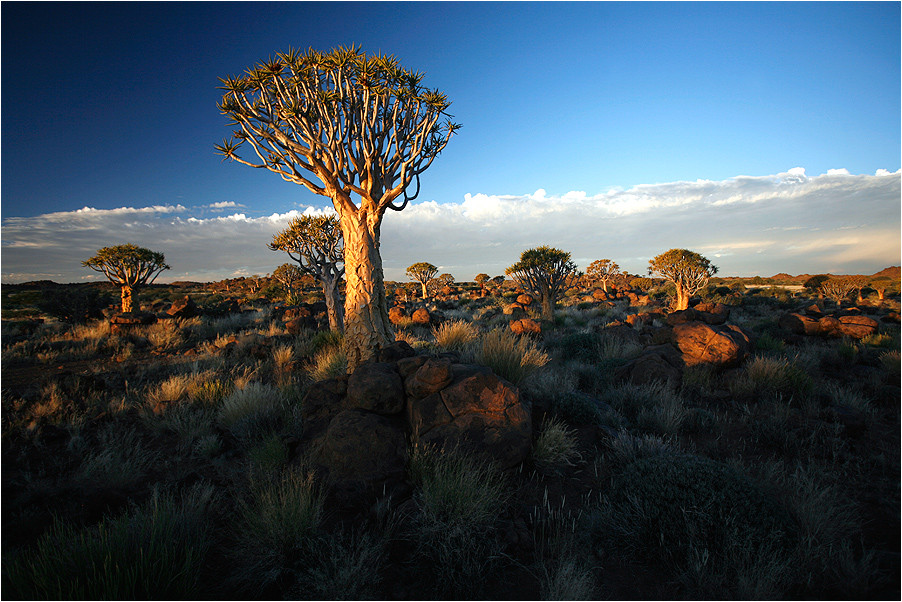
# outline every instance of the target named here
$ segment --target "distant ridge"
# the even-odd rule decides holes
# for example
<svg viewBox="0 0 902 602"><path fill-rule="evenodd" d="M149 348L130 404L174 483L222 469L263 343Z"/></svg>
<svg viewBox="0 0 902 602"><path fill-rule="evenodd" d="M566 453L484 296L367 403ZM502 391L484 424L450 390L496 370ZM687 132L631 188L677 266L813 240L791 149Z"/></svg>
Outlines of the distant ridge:
<svg viewBox="0 0 902 602"><path fill-rule="evenodd" d="M890 266L872 275L864 275L869 278L886 277L893 279L898 279L902 274L902 268L899 266ZM794 276L784 273L780 273L773 276L772 279L781 281L790 280L806 280L816 274L802 274ZM841 274L826 273L830 276L837 276Z"/></svg>
<svg viewBox="0 0 902 602"><path fill-rule="evenodd" d="M896 279L902 277L902 269L900 269L900 266L891 266L884 269L872 275L873 278L880 277L888 277L892 279Z"/></svg>

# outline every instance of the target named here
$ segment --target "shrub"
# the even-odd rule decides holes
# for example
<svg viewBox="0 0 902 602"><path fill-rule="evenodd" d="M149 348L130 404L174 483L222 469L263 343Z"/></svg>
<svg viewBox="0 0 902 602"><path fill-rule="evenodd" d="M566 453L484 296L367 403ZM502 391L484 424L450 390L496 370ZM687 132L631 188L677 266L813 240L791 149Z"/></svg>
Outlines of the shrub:
<svg viewBox="0 0 902 602"><path fill-rule="evenodd" d="M759 399L792 398L798 401L805 399L812 390L812 380L805 371L787 358L773 358L762 356L756 356L746 364L744 371L740 376L730 383L729 388L732 394L747 399Z"/></svg>
<svg viewBox="0 0 902 602"><path fill-rule="evenodd" d="M324 498L314 485L313 477L299 468L288 472L276 483L253 486L249 499L239 501L238 510L239 519L236 534L238 544L233 552L239 568L232 580L251 588L265 586L275 582L296 563L300 564L310 554L323 516Z"/></svg>
<svg viewBox="0 0 902 602"><path fill-rule="evenodd" d="M552 418L545 421L535 442L532 451L533 462L540 471L546 474L559 474L565 467L574 466L573 461L582 457L578 450L578 443L575 432L569 428L559 418Z"/></svg>
<svg viewBox="0 0 902 602"><path fill-rule="evenodd" d="M681 397L667 388L664 383L638 385L624 383L606 391L603 399L634 425L648 432L672 435L678 433L686 418L686 407Z"/></svg>
<svg viewBox="0 0 902 602"><path fill-rule="evenodd" d="M509 330L505 329L494 329L483 336L481 343L476 352L476 362L492 369L494 373L516 385L522 382L539 368L545 365L549 359L546 353L540 350L530 338L526 337L521 338Z"/></svg>
<svg viewBox="0 0 902 602"><path fill-rule="evenodd" d="M95 288L75 287L66 287L58 289L45 290L41 295L36 304L41 311L68 323L81 324L93 319L102 319L104 309L113 303L113 297L107 292L101 292Z"/></svg>
<svg viewBox="0 0 902 602"><path fill-rule="evenodd" d="M458 597L463 591L472 594L491 567L491 560L499 550L493 529L508 495L503 477L493 466L457 450L439 450L417 446L411 453L409 468L411 479L415 487L414 497L418 510L415 520L415 536L418 546L417 555L431 559L437 588Z"/></svg>
<svg viewBox="0 0 902 602"><path fill-rule="evenodd" d="M319 381L339 377L345 374L347 370L347 359L344 350L340 347L329 346L324 348L315 354L312 364L308 367L308 373L311 379L315 381Z"/></svg>
<svg viewBox="0 0 902 602"><path fill-rule="evenodd" d="M272 386L256 382L250 382L243 388L236 389L227 397L223 401L219 411L219 421L241 440L248 442L258 441L270 434L276 427L284 411L284 400L280 392Z"/></svg>
<svg viewBox="0 0 902 602"><path fill-rule="evenodd" d="M104 600L127 599L197 599L204 594L199 577L211 542L206 516L213 490L211 486L199 485L178 498L155 490L152 500L128 514L102 520L96 527L77 528L58 522L30 549L17 556L4 567L3 586L5 597L20 599L91 599Z"/></svg>
<svg viewBox="0 0 902 602"><path fill-rule="evenodd" d="M617 550L637 560L663 565L677 576L696 576L701 568L720 579L713 579L727 587L748 577L744 572L762 558L788 557L788 549L794 538L795 527L787 510L769 497L757 484L728 466L699 456L678 454L653 456L630 463L613 478L610 494L598 518L599 543L608 550Z"/></svg>
<svg viewBox="0 0 902 602"><path fill-rule="evenodd" d="M440 348L451 351L461 351L475 341L478 337L478 329L471 323L460 320L456 320L443 323L432 331L436 345Z"/></svg>

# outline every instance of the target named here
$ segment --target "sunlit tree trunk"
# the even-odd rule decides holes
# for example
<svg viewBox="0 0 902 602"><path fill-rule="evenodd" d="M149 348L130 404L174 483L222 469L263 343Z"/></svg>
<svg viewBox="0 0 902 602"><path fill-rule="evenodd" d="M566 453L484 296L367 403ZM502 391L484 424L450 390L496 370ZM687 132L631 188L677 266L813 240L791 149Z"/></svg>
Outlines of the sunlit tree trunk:
<svg viewBox="0 0 902 602"><path fill-rule="evenodd" d="M553 321L554 317L554 299L549 287L543 285L540 290L541 294L541 298L542 316L544 320Z"/></svg>
<svg viewBox="0 0 902 602"><path fill-rule="evenodd" d="M341 216L341 223L345 244L345 277L346 281L344 345L347 357L349 374L360 364L374 358L379 349L389 344L393 339L388 316L382 263L379 251L380 225L381 217L361 209L356 212L344 212Z"/></svg>
<svg viewBox="0 0 902 602"><path fill-rule="evenodd" d="M344 311L339 292L340 277L331 278L326 277L322 283L329 322L330 330L334 332L342 332L344 325Z"/></svg>
<svg viewBox="0 0 902 602"><path fill-rule="evenodd" d="M134 306L134 298L135 288L124 283L121 287L121 308L123 313L129 313L133 312Z"/></svg>
<svg viewBox="0 0 902 602"><path fill-rule="evenodd" d="M688 309L689 303L689 296L686 290L679 282L675 283L676 291L675 311L679 311Z"/></svg>

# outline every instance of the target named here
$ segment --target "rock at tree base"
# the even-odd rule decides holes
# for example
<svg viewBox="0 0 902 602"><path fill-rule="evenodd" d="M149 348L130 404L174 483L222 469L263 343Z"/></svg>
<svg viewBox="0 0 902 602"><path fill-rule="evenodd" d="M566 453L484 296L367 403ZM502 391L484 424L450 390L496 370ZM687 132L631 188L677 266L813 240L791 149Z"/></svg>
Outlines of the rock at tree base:
<svg viewBox="0 0 902 602"><path fill-rule="evenodd" d="M689 366L706 363L721 367L735 367L750 353L753 347L750 335L737 326L714 326L700 322L690 322L683 324L679 324L673 328L673 335L674 343L681 352L683 361Z"/></svg>

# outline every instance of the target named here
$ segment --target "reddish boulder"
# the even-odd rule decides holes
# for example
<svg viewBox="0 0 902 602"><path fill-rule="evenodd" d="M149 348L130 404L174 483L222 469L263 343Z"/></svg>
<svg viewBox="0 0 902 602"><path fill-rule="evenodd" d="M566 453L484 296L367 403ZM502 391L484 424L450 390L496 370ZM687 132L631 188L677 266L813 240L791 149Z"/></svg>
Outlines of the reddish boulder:
<svg viewBox="0 0 902 602"><path fill-rule="evenodd" d="M429 325L433 323L433 317L426 308L419 308L412 313L411 319L414 324L425 325Z"/></svg>
<svg viewBox="0 0 902 602"><path fill-rule="evenodd" d="M859 339L863 338L876 333L879 325L877 321L869 317L862 315L855 316L851 315L848 316L842 316L838 319L840 323L839 332L844 335Z"/></svg>
<svg viewBox="0 0 902 602"><path fill-rule="evenodd" d="M715 325L721 325L725 323L729 317L730 313L729 307L721 303L700 303L693 308L697 313L700 320L708 324Z"/></svg>
<svg viewBox="0 0 902 602"><path fill-rule="evenodd" d="M317 328L317 322L313 317L307 316L300 316L286 321L284 325L289 334L296 335L300 334L304 330L311 330Z"/></svg>
<svg viewBox="0 0 902 602"><path fill-rule="evenodd" d="M345 407L351 409L361 409L380 414L389 415L400 413L404 408L405 398L403 381L392 363L372 362L367 362L360 365L348 378Z"/></svg>
<svg viewBox="0 0 902 602"><path fill-rule="evenodd" d="M673 341L682 354L682 358L686 365L690 366L705 363L723 367L735 367L749 354L753 347L750 335L738 326L712 326L699 321L676 325L673 329Z"/></svg>
<svg viewBox="0 0 902 602"><path fill-rule="evenodd" d="M614 297L607 292L602 289L594 289L591 294L591 298L596 301L605 301Z"/></svg>
<svg viewBox="0 0 902 602"><path fill-rule="evenodd" d="M426 361L413 374L406 378L404 385L408 398L420 399L438 392L451 383L453 378L451 359L445 358L433 358Z"/></svg>
<svg viewBox="0 0 902 602"><path fill-rule="evenodd" d="M513 320L517 320L522 319L527 317L526 311L523 306L517 303L514 303L509 306L504 308L502 312L506 315L510 315Z"/></svg>
<svg viewBox="0 0 902 602"><path fill-rule="evenodd" d="M511 330L517 335L534 334L541 334L541 327L539 323L529 318L522 318L522 319L511 321L510 326Z"/></svg>
<svg viewBox="0 0 902 602"><path fill-rule="evenodd" d="M408 315L404 307L399 305L397 305L390 308L388 313L390 322L395 325L397 325L407 320L409 316Z"/></svg>
<svg viewBox="0 0 902 602"><path fill-rule="evenodd" d="M487 456L502 468L511 468L524 460L530 451L532 429L530 412L521 400L518 389L486 369L460 369L461 377L445 389L422 400L408 400L408 417L415 434L422 444L448 448L457 447Z"/></svg>
<svg viewBox="0 0 902 602"><path fill-rule="evenodd" d="M779 321L779 325L782 329L794 334L805 335L816 335L820 334L820 327L818 319L810 316L797 313L790 313L782 316Z"/></svg>
<svg viewBox="0 0 902 602"><path fill-rule="evenodd" d="M516 299L516 303L524 307L528 307L530 305L534 302L534 298L530 295L525 293L519 295Z"/></svg>
<svg viewBox="0 0 902 602"><path fill-rule="evenodd" d="M343 402L347 389L347 378L329 379L313 383L302 400L301 411L306 436L324 430L330 420L340 411L344 409Z"/></svg>
<svg viewBox="0 0 902 602"><path fill-rule="evenodd" d="M826 336L841 336L840 332L841 322L836 318L832 316L824 316L818 319L818 334Z"/></svg>

